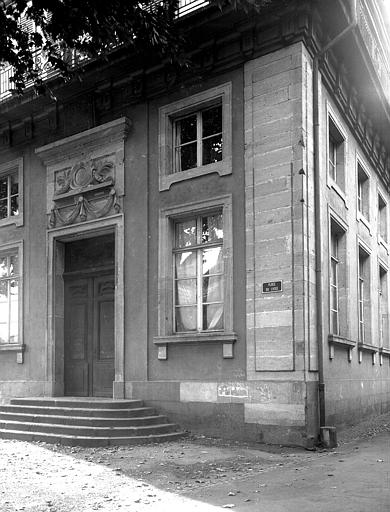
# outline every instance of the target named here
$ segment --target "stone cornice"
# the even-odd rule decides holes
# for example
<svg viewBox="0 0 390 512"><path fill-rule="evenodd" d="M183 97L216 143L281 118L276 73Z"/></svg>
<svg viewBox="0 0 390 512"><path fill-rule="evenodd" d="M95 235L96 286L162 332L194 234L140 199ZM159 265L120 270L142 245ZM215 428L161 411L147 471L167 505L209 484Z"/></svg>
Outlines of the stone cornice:
<svg viewBox="0 0 390 512"><path fill-rule="evenodd" d="M122 117L118 119L95 127L41 147L37 148L35 152L47 166L53 165L58 162L64 160L64 154L66 154L68 159L77 156L84 149L92 150L101 146L122 141L126 139L131 125L129 119Z"/></svg>

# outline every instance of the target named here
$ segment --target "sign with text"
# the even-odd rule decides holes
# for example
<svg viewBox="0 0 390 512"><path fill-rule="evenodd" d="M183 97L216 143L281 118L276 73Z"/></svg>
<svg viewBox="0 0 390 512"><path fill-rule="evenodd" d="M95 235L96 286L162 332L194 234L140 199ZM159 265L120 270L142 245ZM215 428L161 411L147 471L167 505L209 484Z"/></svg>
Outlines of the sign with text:
<svg viewBox="0 0 390 512"><path fill-rule="evenodd" d="M281 292L282 290L282 281L274 281L270 282L267 282L262 284L262 292L264 293Z"/></svg>

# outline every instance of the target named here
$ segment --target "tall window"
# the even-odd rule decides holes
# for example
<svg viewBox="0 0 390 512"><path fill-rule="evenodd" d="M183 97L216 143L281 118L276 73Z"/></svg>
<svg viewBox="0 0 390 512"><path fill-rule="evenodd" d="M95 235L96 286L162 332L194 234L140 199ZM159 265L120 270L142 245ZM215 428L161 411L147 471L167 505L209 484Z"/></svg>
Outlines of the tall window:
<svg viewBox="0 0 390 512"><path fill-rule="evenodd" d="M329 115L328 122L328 172L329 176L340 188L344 189L345 183L345 173L344 169L345 159L345 139L331 117Z"/></svg>
<svg viewBox="0 0 390 512"><path fill-rule="evenodd" d="M363 215L368 221L370 216L369 213L369 208L370 204L369 199L369 178L367 174L360 163L358 163L357 168L357 205L359 213Z"/></svg>
<svg viewBox="0 0 390 512"><path fill-rule="evenodd" d="M339 242L337 233L333 229L331 232L330 261L330 303L331 325L331 333L338 335L339 333L339 288L338 275L339 255L338 242Z"/></svg>
<svg viewBox="0 0 390 512"><path fill-rule="evenodd" d="M19 258L16 251L0 254L0 344L13 343L18 343L18 314L19 308L18 304L19 286Z"/></svg>
<svg viewBox="0 0 390 512"><path fill-rule="evenodd" d="M386 242L387 242L387 211L386 204L384 200L380 194L378 194L378 231L381 238Z"/></svg>
<svg viewBox="0 0 390 512"><path fill-rule="evenodd" d="M347 303L348 299L347 294L346 249L346 232L347 226L338 221L332 216L330 216L329 261L329 298L330 320L330 333L334 335L348 335L347 314Z"/></svg>
<svg viewBox="0 0 390 512"><path fill-rule="evenodd" d="M385 269L379 264L379 287L378 291L379 297L379 324L380 342L380 346L389 347L389 336L388 313L388 294L387 273Z"/></svg>
<svg viewBox="0 0 390 512"><path fill-rule="evenodd" d="M224 288L223 247L223 220L222 213L218 212L200 216L175 222L175 242L173 251L174 269L174 332L187 332L220 330L224 329Z"/></svg>
<svg viewBox="0 0 390 512"><path fill-rule="evenodd" d="M359 330L359 340L361 343L365 343L368 337L370 330L370 282L369 255L359 246L358 269L358 296Z"/></svg>
<svg viewBox="0 0 390 512"><path fill-rule="evenodd" d="M19 214L19 184L18 175L17 171L12 173L0 175L0 220L9 218L15 216Z"/></svg>
<svg viewBox="0 0 390 512"><path fill-rule="evenodd" d="M222 103L174 120L174 138L175 142L174 151L174 172L179 172L217 162L222 161L222 148L223 144L222 137Z"/></svg>

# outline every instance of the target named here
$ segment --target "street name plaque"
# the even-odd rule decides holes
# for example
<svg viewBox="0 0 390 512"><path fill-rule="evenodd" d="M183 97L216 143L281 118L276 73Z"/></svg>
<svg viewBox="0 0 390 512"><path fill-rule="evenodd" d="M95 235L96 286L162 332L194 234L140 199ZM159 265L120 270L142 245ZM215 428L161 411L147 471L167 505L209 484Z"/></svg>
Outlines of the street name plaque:
<svg viewBox="0 0 390 512"><path fill-rule="evenodd" d="M273 281L271 282L266 282L262 284L262 293L268 293L277 292L281 292L282 290L282 281Z"/></svg>

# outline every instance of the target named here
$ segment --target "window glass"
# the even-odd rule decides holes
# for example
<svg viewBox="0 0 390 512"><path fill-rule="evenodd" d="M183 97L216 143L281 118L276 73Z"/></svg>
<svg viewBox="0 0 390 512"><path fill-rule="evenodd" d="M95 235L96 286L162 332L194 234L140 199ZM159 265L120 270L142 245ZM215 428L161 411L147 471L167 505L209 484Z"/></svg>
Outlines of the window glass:
<svg viewBox="0 0 390 512"><path fill-rule="evenodd" d="M175 328L176 332L217 330L223 329L224 299L223 234L222 217L220 213L209 215L200 215L193 219L176 222L175 229L174 266L175 270L174 277L174 302ZM185 249L190 246L195 248L190 251Z"/></svg>
<svg viewBox="0 0 390 512"><path fill-rule="evenodd" d="M18 177L16 173L5 175L0 177L0 219L8 218L19 214L19 192Z"/></svg>
<svg viewBox="0 0 390 512"><path fill-rule="evenodd" d="M212 107L192 114L178 120L174 121L174 133L175 145L174 149L175 155L174 172L181 172L193 168L205 165L222 160L222 105L217 105Z"/></svg>
<svg viewBox="0 0 390 512"><path fill-rule="evenodd" d="M18 257L16 253L10 253L12 254L0 255L0 343L17 343L18 339L19 283L18 274Z"/></svg>

